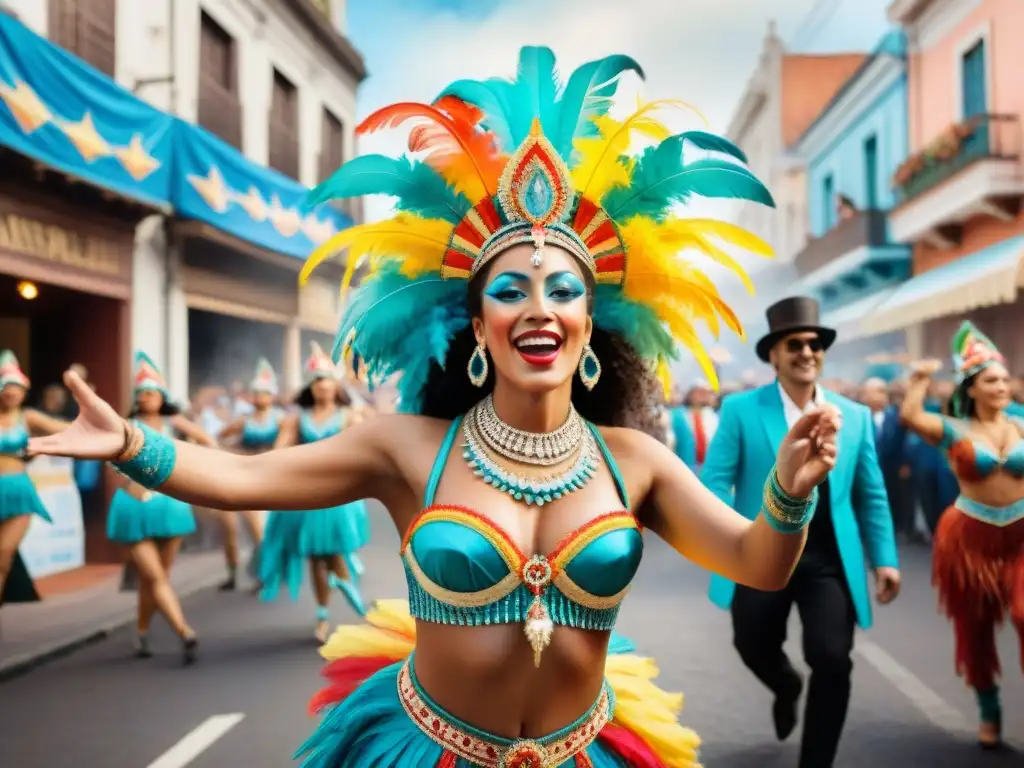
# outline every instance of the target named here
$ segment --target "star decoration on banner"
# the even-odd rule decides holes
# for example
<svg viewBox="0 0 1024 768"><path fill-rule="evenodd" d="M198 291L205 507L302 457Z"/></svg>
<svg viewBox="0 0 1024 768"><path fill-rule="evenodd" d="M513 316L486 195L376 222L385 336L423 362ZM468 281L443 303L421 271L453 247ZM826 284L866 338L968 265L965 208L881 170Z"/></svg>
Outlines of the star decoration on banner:
<svg viewBox="0 0 1024 768"><path fill-rule="evenodd" d="M319 244L325 242L339 230L330 218L322 219L311 213L304 217L300 215L297 208L284 206L275 193L268 202L255 186L250 186L247 192L243 193L229 187L222 174L216 166L211 166L205 176L191 174L186 177L188 181L211 209L220 214L226 213L231 203L239 205L254 222L270 222L277 232L288 239L302 232L312 243Z"/></svg>
<svg viewBox="0 0 1024 768"><path fill-rule="evenodd" d="M99 133L96 129L91 113L87 110L79 122L65 122L60 126L65 134L82 156L85 161L90 163L101 157L110 156L113 152L110 146Z"/></svg>
<svg viewBox="0 0 1024 768"><path fill-rule="evenodd" d="M87 110L77 122L53 112L28 84L16 78L13 85L0 80L0 96L24 134L31 135L46 124L51 124L66 136L87 163L106 157L115 157L130 176L140 182L162 166L161 162L151 155L145 147L143 134L135 133L127 146L112 145L97 129L91 112Z"/></svg>

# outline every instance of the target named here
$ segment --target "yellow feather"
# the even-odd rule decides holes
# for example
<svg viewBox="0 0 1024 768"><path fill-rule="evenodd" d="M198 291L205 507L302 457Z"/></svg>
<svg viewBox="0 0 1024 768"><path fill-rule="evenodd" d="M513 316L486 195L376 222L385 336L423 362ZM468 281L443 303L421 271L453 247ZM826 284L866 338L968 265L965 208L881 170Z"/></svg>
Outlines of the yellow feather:
<svg viewBox="0 0 1024 768"><path fill-rule="evenodd" d="M381 258L402 258L401 273L409 277L415 277L423 273L440 269L453 224L441 219L426 219L407 213L400 213L391 220L355 226L342 231L317 248L309 257L300 274L300 285L304 285L317 266L347 248L346 270L342 282L341 292L345 292L353 277L356 268L367 257L371 257L371 268L377 268Z"/></svg>
<svg viewBox="0 0 1024 768"><path fill-rule="evenodd" d="M461 192L475 205L488 196L488 192L480 176L479 168L467 154L461 153L450 157L442 168L437 169L443 177L456 192Z"/></svg>
<svg viewBox="0 0 1024 768"><path fill-rule="evenodd" d="M656 375L662 386L664 396L667 400L671 398L672 392L672 379L671 370L667 360L661 357L658 361L656 369Z"/></svg>
<svg viewBox="0 0 1024 768"><path fill-rule="evenodd" d="M600 200L610 188L629 184L629 168L620 162L620 158L628 152L634 131L660 142L672 134L668 128L650 116L651 112L666 106L689 107L684 102L673 100L660 100L639 106L638 110L621 122L607 115L597 116L594 121L600 135L576 140L574 146L581 158L571 172L574 188L590 200Z"/></svg>
<svg viewBox="0 0 1024 768"><path fill-rule="evenodd" d="M659 237L672 243L679 252L688 248L699 250L716 262L730 270L740 278L751 295L754 293L754 287L745 269L726 252L708 238L711 236L763 257L772 258L775 254L770 245L751 233L735 225L710 219L687 219L669 218L659 223Z"/></svg>

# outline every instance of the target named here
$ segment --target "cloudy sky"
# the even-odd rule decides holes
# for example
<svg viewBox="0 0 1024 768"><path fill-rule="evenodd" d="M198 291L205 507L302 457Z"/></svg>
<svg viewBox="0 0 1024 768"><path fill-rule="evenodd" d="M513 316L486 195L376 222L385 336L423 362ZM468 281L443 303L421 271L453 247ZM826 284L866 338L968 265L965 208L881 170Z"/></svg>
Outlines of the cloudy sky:
<svg viewBox="0 0 1024 768"><path fill-rule="evenodd" d="M682 99L700 109L715 132L723 132L758 58L770 19L791 50L808 53L870 50L886 30L885 9L891 0L347 0L348 34L365 58L370 75L359 93L359 118L394 101L431 101L445 85L457 79L514 75L520 46L541 44L553 48L563 77L584 62L613 53L629 54L641 64L648 76L643 84L631 74L619 90L621 102L634 107L636 97ZM391 131L359 139L358 153L400 154L404 149L405 132ZM731 218L731 206L694 199L683 215ZM388 198L366 200L367 220L387 217L392 209ZM665 119L676 131L703 126L691 115L667 113ZM746 260L748 267L761 266Z"/></svg>

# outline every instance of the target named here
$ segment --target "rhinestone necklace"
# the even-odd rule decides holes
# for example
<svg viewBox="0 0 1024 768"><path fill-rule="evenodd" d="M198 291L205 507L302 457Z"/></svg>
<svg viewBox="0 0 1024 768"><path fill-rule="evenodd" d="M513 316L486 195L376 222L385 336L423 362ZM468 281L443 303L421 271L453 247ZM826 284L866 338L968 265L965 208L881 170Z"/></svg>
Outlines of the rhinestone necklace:
<svg viewBox="0 0 1024 768"><path fill-rule="evenodd" d="M524 475L502 466L488 455L484 438L476 425L474 410L481 406L477 405L467 414L463 423L463 457L476 476L488 484L529 505L541 506L577 490L582 489L594 474L601 460L601 453L593 434L585 426L578 442L566 459L570 459L575 452L576 457L571 466L563 472L542 476Z"/></svg>
<svg viewBox="0 0 1024 768"><path fill-rule="evenodd" d="M540 466L550 466L567 461L579 447L587 430L581 417L571 404L569 414L564 424L555 430L547 433L534 433L522 431L507 424L498 415L494 407L492 394L488 396L467 414L467 420L472 421L484 444L493 452L518 463Z"/></svg>

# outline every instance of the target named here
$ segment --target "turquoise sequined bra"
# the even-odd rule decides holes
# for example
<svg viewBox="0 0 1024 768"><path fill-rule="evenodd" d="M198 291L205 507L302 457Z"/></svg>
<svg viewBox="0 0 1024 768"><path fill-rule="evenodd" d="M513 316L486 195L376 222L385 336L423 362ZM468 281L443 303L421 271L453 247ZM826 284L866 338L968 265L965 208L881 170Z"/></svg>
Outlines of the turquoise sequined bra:
<svg viewBox="0 0 1024 768"><path fill-rule="evenodd" d="M596 428L591 426L615 481L624 509L599 516L567 535L551 553L527 555L489 519L467 508L433 502L445 464L460 431L461 418L454 421L435 460L425 496L426 508L415 518L404 536L401 552L407 578L411 614L417 619L438 623L470 626L526 622L535 611L543 611L553 624L591 630L612 630L622 601L639 566L643 550L642 529L630 511L624 481Z"/></svg>
<svg viewBox="0 0 1024 768"><path fill-rule="evenodd" d="M268 413L264 421L258 421L254 418L247 418L243 425L241 440L242 445L247 448L261 448L272 447L276 442L280 428L280 424L274 413Z"/></svg>
<svg viewBox="0 0 1024 768"><path fill-rule="evenodd" d="M23 416L19 416L18 420L13 424L8 427L0 427L0 455L20 457L23 457L29 441L29 434L24 422Z"/></svg>
<svg viewBox="0 0 1024 768"><path fill-rule="evenodd" d="M299 418L299 440L301 444L313 443L333 436L341 432L344 427L344 414L339 410L320 424L314 421L308 411L303 411Z"/></svg>

